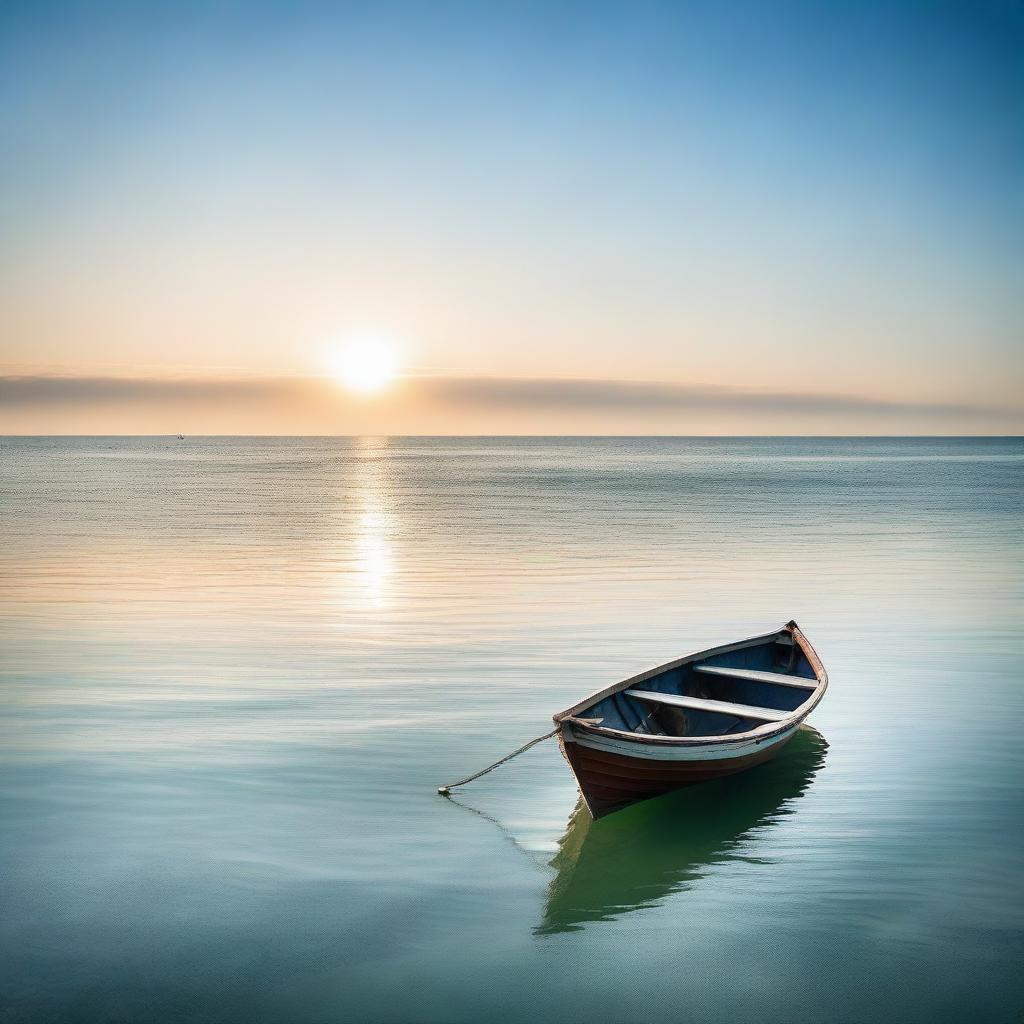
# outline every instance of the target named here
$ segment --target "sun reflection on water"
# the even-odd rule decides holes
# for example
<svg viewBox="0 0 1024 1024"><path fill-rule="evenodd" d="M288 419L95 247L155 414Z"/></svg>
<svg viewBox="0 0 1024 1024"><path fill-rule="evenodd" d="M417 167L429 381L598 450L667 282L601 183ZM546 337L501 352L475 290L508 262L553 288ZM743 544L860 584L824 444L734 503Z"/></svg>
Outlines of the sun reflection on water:
<svg viewBox="0 0 1024 1024"><path fill-rule="evenodd" d="M352 500L349 524L351 548L351 570L347 598L361 605L377 608L390 604L391 594L390 581L395 568L395 554L393 542L396 524L390 496L391 490L390 467L387 457L389 442L387 438L359 438L353 440L354 463L349 487Z"/></svg>
<svg viewBox="0 0 1024 1024"><path fill-rule="evenodd" d="M389 536L390 516L378 508L371 508L359 514L354 542L356 550L355 566L360 585L361 595L367 603L378 606L388 603L389 591L388 582L394 567L393 551Z"/></svg>

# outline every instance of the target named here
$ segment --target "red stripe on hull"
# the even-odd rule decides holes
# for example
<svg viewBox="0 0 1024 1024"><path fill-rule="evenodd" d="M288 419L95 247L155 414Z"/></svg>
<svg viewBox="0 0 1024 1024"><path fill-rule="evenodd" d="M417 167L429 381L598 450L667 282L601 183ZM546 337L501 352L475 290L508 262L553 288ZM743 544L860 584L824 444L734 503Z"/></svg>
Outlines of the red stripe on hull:
<svg viewBox="0 0 1024 1024"><path fill-rule="evenodd" d="M599 818L637 802L659 796L680 788L738 773L770 760L789 742L790 737L754 753L738 757L712 760L673 762L631 757L588 748L577 742L561 743L562 751L575 775L581 792L594 818Z"/></svg>

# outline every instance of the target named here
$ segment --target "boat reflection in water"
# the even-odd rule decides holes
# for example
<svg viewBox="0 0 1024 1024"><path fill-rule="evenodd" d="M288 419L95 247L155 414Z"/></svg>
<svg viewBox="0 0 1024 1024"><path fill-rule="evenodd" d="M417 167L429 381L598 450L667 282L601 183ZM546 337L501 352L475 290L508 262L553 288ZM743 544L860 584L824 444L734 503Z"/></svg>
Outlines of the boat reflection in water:
<svg viewBox="0 0 1024 1024"><path fill-rule="evenodd" d="M551 865L558 872L549 889L543 920L534 932L539 935L578 930L586 922L612 919L635 910L653 906L703 876L709 866L734 859L738 842L754 828L769 825L794 812L793 803L804 793L823 764L828 744L818 732L805 724L776 759L749 772L675 792L657 799L645 801L595 822L581 799L575 808Z"/></svg>

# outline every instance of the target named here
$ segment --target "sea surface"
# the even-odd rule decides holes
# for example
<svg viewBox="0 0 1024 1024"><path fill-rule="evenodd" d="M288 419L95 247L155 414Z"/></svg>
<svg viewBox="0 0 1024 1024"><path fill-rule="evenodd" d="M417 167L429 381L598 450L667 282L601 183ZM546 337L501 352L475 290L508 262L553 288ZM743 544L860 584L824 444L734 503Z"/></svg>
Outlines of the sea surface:
<svg viewBox="0 0 1024 1024"><path fill-rule="evenodd" d="M646 439L156 438L0 438L0 1018L2 1022L506 1022L1020 1022L1024 1017L1024 442L1020 439ZM550 716L599 687L687 652L773 629L795 617L829 668L830 690L804 730L775 763L590 822L552 740L445 799L435 791L551 728Z"/></svg>

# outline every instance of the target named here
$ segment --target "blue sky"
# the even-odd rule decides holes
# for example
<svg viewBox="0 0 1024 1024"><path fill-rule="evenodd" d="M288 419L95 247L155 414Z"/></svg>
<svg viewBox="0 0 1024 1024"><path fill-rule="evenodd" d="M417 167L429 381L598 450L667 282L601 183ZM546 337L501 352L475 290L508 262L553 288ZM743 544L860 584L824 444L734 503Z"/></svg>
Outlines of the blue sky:
<svg viewBox="0 0 1024 1024"><path fill-rule="evenodd" d="M838 402L832 419L797 419L793 430L876 432L879 402L928 407L906 429L1020 430L1022 242L1024 227L1024 5L1013 3L720 3L357 5L297 4L11 4L0 11L0 363L6 376L243 379L318 375L332 341L367 329L401 338L409 377L588 379L710 389L725 388L864 399L860 414ZM756 408L744 416L731 400L712 421L703 407L661 410L651 429L777 430ZM95 409L40 407L30 424L131 424L105 387ZM416 411L392 398L371 416L374 426L416 428ZM622 402L608 403L611 433L637 420ZM340 415L340 428L363 429L365 411ZM20 399L0 427L30 422ZM436 409L423 429L445 425Z"/></svg>

